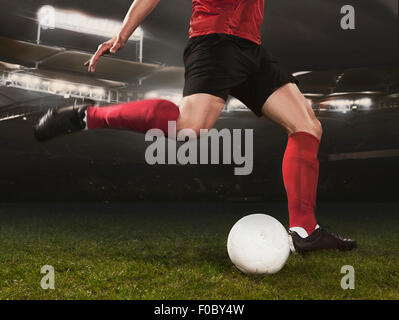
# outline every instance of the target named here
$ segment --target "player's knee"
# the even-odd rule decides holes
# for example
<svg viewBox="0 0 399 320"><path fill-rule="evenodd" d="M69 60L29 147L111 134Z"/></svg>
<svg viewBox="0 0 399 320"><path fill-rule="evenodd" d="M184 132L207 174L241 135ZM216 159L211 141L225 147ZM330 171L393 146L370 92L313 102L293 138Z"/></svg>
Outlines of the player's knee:
<svg viewBox="0 0 399 320"><path fill-rule="evenodd" d="M316 118L313 120L314 124L314 135L320 140L322 136L323 132L323 130L321 122Z"/></svg>
<svg viewBox="0 0 399 320"><path fill-rule="evenodd" d="M322 136L323 130L322 126L320 122L316 117L312 117L312 118L304 120L293 128L289 128L288 132L291 134L291 133L300 132L306 132L311 134L316 137L320 140Z"/></svg>

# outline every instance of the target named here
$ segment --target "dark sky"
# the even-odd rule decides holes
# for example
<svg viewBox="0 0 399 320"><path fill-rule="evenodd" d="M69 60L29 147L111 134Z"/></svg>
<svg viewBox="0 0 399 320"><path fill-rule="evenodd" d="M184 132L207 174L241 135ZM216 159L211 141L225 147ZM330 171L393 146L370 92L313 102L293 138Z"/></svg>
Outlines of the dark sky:
<svg viewBox="0 0 399 320"><path fill-rule="evenodd" d="M262 31L264 45L288 67L293 70L321 69L387 64L399 61L398 38L397 0L279 0L269 1L265 0L265 19ZM188 25L191 12L191 0L161 0L159 5L143 24L145 32L144 54L145 61L165 63L169 65L181 65L182 52L187 36ZM36 30L32 22L39 7L46 4L61 8L76 9L88 14L114 19L122 20L131 3L131 0L46 0L0 0L1 7L0 20L0 35L22 39L34 39ZM340 28L340 8L347 3L353 5L356 10L356 30L345 31Z"/></svg>

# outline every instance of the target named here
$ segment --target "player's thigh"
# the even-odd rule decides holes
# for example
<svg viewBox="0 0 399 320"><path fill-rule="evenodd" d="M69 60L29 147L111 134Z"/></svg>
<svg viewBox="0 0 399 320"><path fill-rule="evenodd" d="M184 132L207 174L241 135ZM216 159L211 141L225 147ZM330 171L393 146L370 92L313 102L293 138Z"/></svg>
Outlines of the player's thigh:
<svg viewBox="0 0 399 320"><path fill-rule="evenodd" d="M179 131L183 129L192 129L198 133L200 129L211 129L218 118L225 104L225 100L219 97L209 94L201 93L197 93L184 97L182 103L180 107L180 115L177 121L177 130Z"/></svg>
<svg viewBox="0 0 399 320"><path fill-rule="evenodd" d="M275 91L267 100L262 107L262 114L281 126L290 134L299 131L306 131L320 138L321 136L321 126L314 113L309 103L300 91L296 84L292 83L288 83Z"/></svg>

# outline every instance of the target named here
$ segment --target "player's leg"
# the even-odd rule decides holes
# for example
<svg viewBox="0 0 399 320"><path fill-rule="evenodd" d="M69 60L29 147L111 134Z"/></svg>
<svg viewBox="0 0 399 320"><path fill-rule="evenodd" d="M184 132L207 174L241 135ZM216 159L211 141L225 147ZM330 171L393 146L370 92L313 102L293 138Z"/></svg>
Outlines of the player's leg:
<svg viewBox="0 0 399 320"><path fill-rule="evenodd" d="M234 59L235 55L228 53L235 47L232 43L228 43L222 36L215 34L209 36L190 39L184 51L185 79L183 94L185 98L180 108L170 101L160 99L136 101L107 107L97 107L87 106L52 109L41 119L35 129L35 135L38 140L44 141L58 135L83 130L87 125L87 129L102 128L109 128L126 129L144 133L153 128L161 129L167 135L168 121L176 121L178 130L189 128L198 132L200 128L208 129L213 125L221 111L229 91L231 74L225 74L231 65L237 65ZM236 82L241 75L237 76L234 72ZM199 46L202 50L197 50Z"/></svg>
<svg viewBox="0 0 399 320"><path fill-rule="evenodd" d="M49 110L41 119L35 129L35 135L38 140L44 141L60 135L88 129L104 128L121 129L144 133L151 129L157 128L163 131L166 136L168 133L168 121L176 121L178 130L189 128L195 130L198 134L200 129L207 129L211 128L218 117L224 105L224 100L218 97L207 94L194 94L184 98L180 108L171 101L160 99L144 100L131 102L105 107L88 106L86 105L78 107L72 106Z"/></svg>
<svg viewBox="0 0 399 320"><path fill-rule="evenodd" d="M198 93L184 97L180 109L180 114L176 126L178 132L183 129L190 129L195 131L198 137L201 129L211 129L218 118L225 104L225 100L219 97L210 94Z"/></svg>
<svg viewBox="0 0 399 320"><path fill-rule="evenodd" d="M90 107L87 111L87 125L89 129L98 128L108 128L125 129L144 133L151 129L156 128L161 129L167 136L168 124L169 121L176 121L177 130L186 129L192 129L197 132L201 129L211 128L220 114L225 102L221 98L208 94L194 94L183 98L180 108L170 101L161 99L149 100L127 103L115 106L99 108L97 107Z"/></svg>
<svg viewBox="0 0 399 320"><path fill-rule="evenodd" d="M300 91L296 84L292 83L288 83L275 91L266 101L262 108L262 114L279 125L290 135L297 132L306 132L314 136L319 140L321 140L322 134L322 127L320 122L315 115L309 103Z"/></svg>
<svg viewBox="0 0 399 320"><path fill-rule="evenodd" d="M179 107L174 103L170 101L162 99L149 99L124 103L111 106L101 107L91 106L87 108L85 120L86 120L88 130L104 128L127 130L144 133L151 129L161 129L166 135L168 131L168 121L177 121L179 114Z"/></svg>
<svg viewBox="0 0 399 320"><path fill-rule="evenodd" d="M322 128L320 123L314 114L312 109L295 84L289 83L276 90L267 100L262 109L262 113L267 117L282 127L289 134L287 147L283 159L283 178L287 194L290 219L290 228L295 228L302 236L307 236L315 230L317 223L314 214L316 203L316 196L319 166L317 156L319 144L322 134Z"/></svg>
<svg viewBox="0 0 399 320"><path fill-rule="evenodd" d="M316 196L318 180L319 164L317 156L322 132L322 128L311 107L296 85L297 80L282 67L278 61L263 46L251 46L242 50L244 59L250 59L255 67L247 79L232 89L230 94L240 100L258 116L265 116L280 125L288 134L288 141L283 161L283 179L287 194L290 222L290 232L296 251L310 251L320 249L336 249L347 250L356 247L356 241L340 238L328 232L323 228L318 228L314 213L316 205Z"/></svg>
<svg viewBox="0 0 399 320"><path fill-rule="evenodd" d="M85 105L75 106L70 106L50 109L39 121L35 128L34 134L37 140L44 141L51 139L57 136L80 131L87 129L106 128L130 130L140 132L145 132L150 129L157 128L167 132L167 127L168 121L176 121L179 116L179 108L172 102L160 99L152 99L148 100L135 101L104 107L93 106L94 102Z"/></svg>
<svg viewBox="0 0 399 320"><path fill-rule="evenodd" d="M262 113L267 117L282 127L288 133L288 141L282 164L284 185L287 193L291 236L295 247L299 251L310 251L320 249L332 249L349 250L356 247L356 241L349 239L344 239L330 233L324 229L318 227L315 216L316 198L319 169L318 153L319 145L322 134L322 127L315 115L310 105L301 93L296 84L288 83L275 91L267 100L262 108Z"/></svg>

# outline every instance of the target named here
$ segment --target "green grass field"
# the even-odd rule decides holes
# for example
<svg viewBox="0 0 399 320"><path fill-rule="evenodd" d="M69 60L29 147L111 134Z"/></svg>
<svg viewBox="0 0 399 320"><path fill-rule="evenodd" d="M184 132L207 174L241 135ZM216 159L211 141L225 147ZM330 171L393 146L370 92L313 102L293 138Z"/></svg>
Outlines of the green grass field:
<svg viewBox="0 0 399 320"><path fill-rule="evenodd" d="M241 273L231 264L226 251L226 239L231 226L243 215L258 212L260 207L286 225L287 219L284 205L255 205L237 204L228 209L222 204L197 204L177 206L162 204L157 208L144 205L36 204L3 204L0 208L0 299L399 299L399 214L397 204L385 205L377 204L355 205L320 205L318 217L335 232L352 235L359 241L359 248L351 253L319 252L306 255L291 255L286 265L279 273L269 276L248 276ZM42 290L40 268L47 263L55 268L55 290ZM343 290L340 285L342 275L339 271L343 265L352 265L355 269L355 290Z"/></svg>

